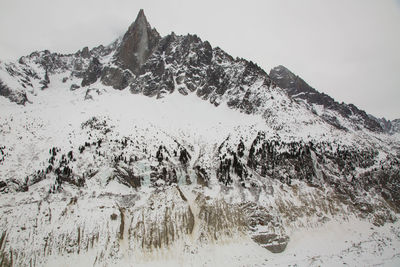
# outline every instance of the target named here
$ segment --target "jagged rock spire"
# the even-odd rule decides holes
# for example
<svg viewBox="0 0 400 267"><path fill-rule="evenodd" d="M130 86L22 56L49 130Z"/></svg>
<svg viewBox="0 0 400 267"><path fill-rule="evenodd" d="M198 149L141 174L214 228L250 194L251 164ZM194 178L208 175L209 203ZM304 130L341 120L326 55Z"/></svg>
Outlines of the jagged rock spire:
<svg viewBox="0 0 400 267"><path fill-rule="evenodd" d="M122 41L117 50L115 58L115 63L122 68L131 70L134 74L138 74L140 71L140 67L145 63L148 58L153 52L157 45L160 39L160 35L156 30L151 28L144 13L143 9L141 9L138 14L136 19L134 23L130 25L122 40Z"/></svg>

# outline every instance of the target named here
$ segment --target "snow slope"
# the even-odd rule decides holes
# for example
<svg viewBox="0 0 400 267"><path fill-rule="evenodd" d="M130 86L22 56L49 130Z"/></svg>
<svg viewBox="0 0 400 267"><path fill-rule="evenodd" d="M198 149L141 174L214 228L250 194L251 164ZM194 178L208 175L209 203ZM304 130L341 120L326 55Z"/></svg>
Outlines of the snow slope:
<svg viewBox="0 0 400 267"><path fill-rule="evenodd" d="M228 260L234 266L298 264L298 266L312 264L336 265L332 257L353 264L367 264L372 257L376 263L397 263L397 237L393 235L398 223L376 228L377 235L368 229L379 210L385 215L390 209L380 206L363 220L353 218L357 213L351 205L329 199L336 194L330 189L321 191L295 179L290 187L274 179L266 180L253 171L253 178L243 188L234 181L233 186L222 186L213 174L218 167L218 146L235 147L240 140L244 140L246 150L261 130L272 138L278 136L284 140L317 140L355 146L365 136L352 133L334 135L336 130L330 127L314 129L314 125L297 129L273 129L261 115L248 115L222 105L216 107L194 95L183 96L177 92L158 100L124 91L118 91L100 84L91 85L91 89L70 91L69 84L62 83L62 76L53 75L49 88L37 94L31 105L21 106L2 98L1 144L5 146L7 155L1 166L0 175L7 183L1 198L1 223L4 237L1 246L5 258L17 265L52 265L56 262L70 266L138 264L147 265L166 264L186 266L219 265ZM73 151L74 159L68 164L76 176L87 176L83 186L67 183L57 184L56 174L51 172L42 180L28 183L28 192L21 192L12 179L23 184L25 178L48 166L49 150L54 147L60 150L54 161L61 161L60 154ZM159 165L156 155L160 146L165 146L170 155L169 164L178 166L176 186L161 179L153 181L151 175L152 166ZM255 243L250 237L261 233L273 233L290 238L286 251L281 254L273 254ZM121 182L115 170L129 165L122 163L116 166L115 159L122 151L126 157L138 157L133 164L133 172L142 178L141 188L133 188ZM256 212L242 203L260 206L254 210L265 212L259 207L269 207L267 225L257 224L248 229L246 212L253 216ZM171 152L178 147L177 142L193 156L186 167ZM199 183L195 166L204 166L210 176L206 188ZM87 148L80 154L79 147L86 142L101 140L101 147ZM316 244L332 240L333 245L326 251ZM125 146L115 140L128 140L133 144ZM250 182L262 185L257 189L251 189ZM171 224L170 228L157 225L163 221ZM146 227L158 231L157 235L145 231ZM377 142L373 145L388 146L386 142ZM394 219L398 217L390 211L388 217ZM334 230L341 235L331 235ZM213 215L221 218L211 220ZM293 219L292 212L299 216ZM348 220L355 223L343 223Z"/></svg>

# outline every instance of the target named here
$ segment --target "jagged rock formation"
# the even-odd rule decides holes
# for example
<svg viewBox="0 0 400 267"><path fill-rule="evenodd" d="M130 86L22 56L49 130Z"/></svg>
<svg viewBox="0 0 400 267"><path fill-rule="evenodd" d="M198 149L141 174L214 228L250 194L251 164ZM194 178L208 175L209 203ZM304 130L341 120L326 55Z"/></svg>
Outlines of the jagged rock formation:
<svg viewBox="0 0 400 267"><path fill-rule="evenodd" d="M122 39L121 43L120 43L115 55L115 63L121 66L122 69L128 69L137 76L141 71L141 67L146 61L153 52L158 43L160 37L158 33L155 29L152 29L145 16L143 10L140 11L135 21L129 28Z"/></svg>
<svg viewBox="0 0 400 267"><path fill-rule="evenodd" d="M371 119L372 119L378 122L381 126L383 130L387 133L391 134L400 133L400 119L388 120L387 120L384 118L379 119L374 117L375 116L370 115Z"/></svg>
<svg viewBox="0 0 400 267"><path fill-rule="evenodd" d="M18 104L22 104L23 105L28 101L27 98L26 93L24 92L13 90L12 90L0 80L0 96L2 96L8 98L9 100Z"/></svg>

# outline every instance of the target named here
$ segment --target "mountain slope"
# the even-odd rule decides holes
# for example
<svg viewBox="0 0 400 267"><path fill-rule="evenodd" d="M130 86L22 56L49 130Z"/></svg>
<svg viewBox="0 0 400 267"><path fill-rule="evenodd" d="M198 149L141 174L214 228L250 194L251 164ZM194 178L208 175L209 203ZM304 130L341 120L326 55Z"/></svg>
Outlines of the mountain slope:
<svg viewBox="0 0 400 267"><path fill-rule="evenodd" d="M351 104L348 105L343 103L340 104L328 95L319 92L310 86L302 79L283 66L279 66L274 68L270 71L270 75L275 84L286 91L288 95L295 99L304 100L311 105L317 105L322 106L326 109L335 111L345 118L354 121L372 131L383 131L379 123L369 117L364 111L360 110L355 106ZM324 112L324 113L319 115L330 124L338 128L347 129L339 123L337 119Z"/></svg>
<svg viewBox="0 0 400 267"><path fill-rule="evenodd" d="M392 134L399 134L400 132L400 119L388 120L387 120L384 118L379 119L371 115L370 116L371 118L379 123L384 131L387 133Z"/></svg>
<svg viewBox="0 0 400 267"><path fill-rule="evenodd" d="M64 55L43 51L20 58L18 62L0 63L1 94L0 141L1 158L0 179L1 201L0 265L51 265L61 261L70 266L75 260L84 265L120 265L127 262L144 263L166 253L179 261L179 257L200 256L210 247L244 243L253 248L256 260L265 261L264 253L284 253L300 228L321 227L329 222L337 226L347 219L360 225L383 226L376 234L392 240L395 255L399 238L394 236L388 224L397 227L400 202L399 164L400 158L400 144L398 136L384 133L381 127L355 107L334 102L330 97L321 95L289 72L282 73L277 69L269 75L252 62L233 58L219 48L215 48L195 35L179 36L172 34L162 37L148 23L142 10L124 36L109 45L83 49L74 54ZM345 253L354 263L359 261L351 252ZM246 264L235 258L232 265ZM387 255L382 253L379 257L387 259Z"/></svg>

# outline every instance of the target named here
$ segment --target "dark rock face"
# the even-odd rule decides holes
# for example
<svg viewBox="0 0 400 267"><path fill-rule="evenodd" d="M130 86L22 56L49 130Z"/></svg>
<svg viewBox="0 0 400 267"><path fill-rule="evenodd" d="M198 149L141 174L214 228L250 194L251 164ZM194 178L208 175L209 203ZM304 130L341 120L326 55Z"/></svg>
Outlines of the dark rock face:
<svg viewBox="0 0 400 267"><path fill-rule="evenodd" d="M7 98L12 102L23 105L28 101L26 93L18 91L12 90L7 86L0 80L0 96L6 97Z"/></svg>
<svg viewBox="0 0 400 267"><path fill-rule="evenodd" d="M134 23L130 26L128 30L124 36L121 43L118 48L115 57L115 63L123 69L128 69L135 74L139 74L141 67L146 61L156 47L160 39L158 32L154 29L152 29L145 16L143 10L140 11Z"/></svg>
<svg viewBox="0 0 400 267"><path fill-rule="evenodd" d="M48 72L46 69L44 80L43 80L39 83L43 85L42 86L41 89L43 90L47 88L48 88L48 86L50 82L49 75L48 77Z"/></svg>
<svg viewBox="0 0 400 267"><path fill-rule="evenodd" d="M80 88L80 86L76 84L72 84L70 87L71 92L72 91L76 91L75 90Z"/></svg>
<svg viewBox="0 0 400 267"><path fill-rule="evenodd" d="M102 66L98 59L97 58L93 58L87 70L84 74L83 79L81 85L83 87L91 84L97 81L97 79L101 76L102 70Z"/></svg>
<svg viewBox="0 0 400 267"><path fill-rule="evenodd" d="M279 237L278 235L274 234L259 234L252 237L252 239L257 243L263 247L267 249L273 253L280 253L284 251L289 241L289 239L287 236L283 237Z"/></svg>
<svg viewBox="0 0 400 267"><path fill-rule="evenodd" d="M400 119L388 120L387 120L384 118L379 119L374 117L371 115L370 114L370 118L374 120L379 123L384 131L385 132L389 134L391 134L400 133Z"/></svg>
<svg viewBox="0 0 400 267"><path fill-rule="evenodd" d="M369 117L365 111L359 109L352 104L339 103L329 96L316 90L309 85L302 79L283 66L279 66L272 69L269 74L273 82L281 88L285 90L289 96L291 96L295 99L301 99L311 104L323 105L324 108L334 110L338 112L345 118L359 122L371 131L382 132L382 128L379 123ZM329 116L322 116L323 119L332 125L340 129L344 129L344 127L338 123L335 119Z"/></svg>
<svg viewBox="0 0 400 267"><path fill-rule="evenodd" d="M270 84L270 80L267 74L259 67L255 64L242 59L234 59L219 48L212 48L208 41L203 41L195 35L177 36L173 33L160 40L159 44L154 52L142 67L141 74L131 83L130 88L133 93L143 93L144 95L161 97L176 90L180 93L184 95L194 92L202 99L208 101L218 107L221 101L226 100L231 108L237 108L242 110L247 113L253 113L258 112L263 99L258 96L262 91L252 85L261 80L261 84L268 87Z"/></svg>
<svg viewBox="0 0 400 267"><path fill-rule="evenodd" d="M132 73L128 70L123 70L119 68L107 67L105 67L102 73L101 80L104 85L111 86L115 89L117 89L121 90L125 88L129 85L133 78L133 77Z"/></svg>
<svg viewBox="0 0 400 267"><path fill-rule="evenodd" d="M90 53L88 47L84 47L82 50L81 55L83 58L90 58Z"/></svg>

